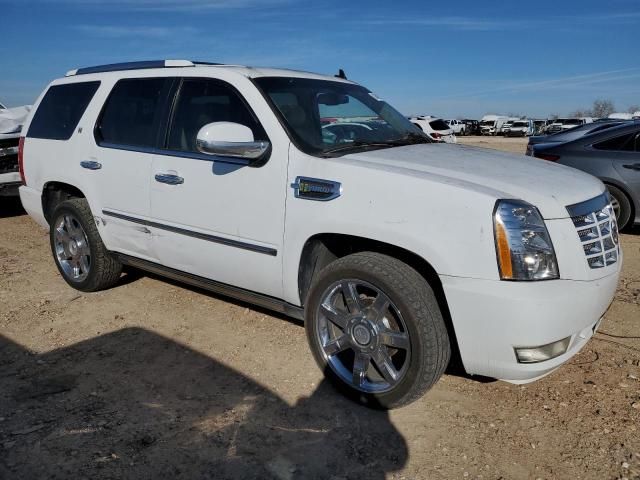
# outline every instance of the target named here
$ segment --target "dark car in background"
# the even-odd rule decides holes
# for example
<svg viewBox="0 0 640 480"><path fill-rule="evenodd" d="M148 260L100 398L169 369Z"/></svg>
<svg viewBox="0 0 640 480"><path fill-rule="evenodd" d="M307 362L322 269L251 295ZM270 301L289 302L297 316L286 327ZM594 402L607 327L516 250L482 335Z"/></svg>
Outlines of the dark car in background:
<svg viewBox="0 0 640 480"><path fill-rule="evenodd" d="M620 229L630 225L640 223L640 121L631 121L601 129L565 142L552 142L529 144L527 151L527 155L573 167L596 176L605 183L612 198L612 203ZM547 137L550 141L553 135ZM596 125L602 126L604 122Z"/></svg>
<svg viewBox="0 0 640 480"><path fill-rule="evenodd" d="M479 122L478 120L468 119L464 119L460 121L465 124L465 127L466 135L480 135L480 127Z"/></svg>
<svg viewBox="0 0 640 480"><path fill-rule="evenodd" d="M586 135L594 133L616 126L626 123L625 121L619 120L610 120L608 121L601 121L594 123L589 123L564 131L546 135L538 135L529 137L527 149L527 153L532 149L534 144L549 144L553 143L557 144L564 143L578 139Z"/></svg>

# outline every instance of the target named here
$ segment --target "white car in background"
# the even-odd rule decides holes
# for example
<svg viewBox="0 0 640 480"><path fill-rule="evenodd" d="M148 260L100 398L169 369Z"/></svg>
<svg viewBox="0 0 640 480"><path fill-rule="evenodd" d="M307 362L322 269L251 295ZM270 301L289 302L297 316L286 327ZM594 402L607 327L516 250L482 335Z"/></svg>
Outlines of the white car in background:
<svg viewBox="0 0 640 480"><path fill-rule="evenodd" d="M433 140L437 142L452 143L458 143L453 130L443 119L437 117L425 115L426 116L415 116L409 117L410 121L424 132Z"/></svg>
<svg viewBox="0 0 640 480"><path fill-rule="evenodd" d="M505 129L503 127L503 134L506 136L520 136L524 137L533 135L535 132L535 128L534 121L529 119L525 119L523 120L518 120L511 123L509 127Z"/></svg>
<svg viewBox="0 0 640 480"><path fill-rule="evenodd" d="M453 131L455 135L466 135L466 124L462 121L461 120L449 119L450 120L445 120L445 121Z"/></svg>
<svg viewBox="0 0 640 480"><path fill-rule="evenodd" d="M547 128L546 134L556 133L568 130L575 127L589 123L593 123L593 119L589 117L584 117L580 118L559 118L554 121Z"/></svg>

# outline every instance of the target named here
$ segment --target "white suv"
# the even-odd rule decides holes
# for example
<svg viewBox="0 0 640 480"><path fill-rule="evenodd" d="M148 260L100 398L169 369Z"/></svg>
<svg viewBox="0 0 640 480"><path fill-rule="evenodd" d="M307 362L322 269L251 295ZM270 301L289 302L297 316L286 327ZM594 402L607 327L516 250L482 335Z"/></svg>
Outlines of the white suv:
<svg viewBox="0 0 640 480"><path fill-rule="evenodd" d="M161 61L78 69L51 83L40 97L25 127L19 163L24 185L19 190L25 210L49 231L53 257L62 276L72 287L89 292L117 284L123 264L138 267L304 319L312 354L329 378L346 393L369 405L393 408L418 399L445 371L452 351L459 353L466 372L520 383L544 376L576 354L591 337L614 295L622 262L614 216L602 183L590 175L545 161L466 146L433 143L408 120L366 88L344 79L293 71L192 63L187 61ZM345 131L326 132L323 126L336 122Z"/></svg>

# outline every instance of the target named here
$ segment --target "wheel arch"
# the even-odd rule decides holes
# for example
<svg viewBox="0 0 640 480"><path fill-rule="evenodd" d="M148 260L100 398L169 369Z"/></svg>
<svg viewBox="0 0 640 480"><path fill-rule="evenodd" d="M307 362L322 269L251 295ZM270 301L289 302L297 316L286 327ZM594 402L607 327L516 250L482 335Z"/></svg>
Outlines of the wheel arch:
<svg viewBox="0 0 640 480"><path fill-rule="evenodd" d="M606 187L611 186L615 187L621 191L625 195L629 202L631 207L629 226L633 225L637 214L640 210L640 200L636 200L634 196L629 193L628 188L625 184L615 179L607 177L600 177L600 180L604 183Z"/></svg>
<svg viewBox="0 0 640 480"><path fill-rule="evenodd" d="M346 234L334 233L318 233L307 239L302 249L299 261L298 276L298 289L301 305L305 306L309 289L314 278L321 270L335 260L353 253L368 251L384 254L393 257L414 268L425 280L433 290L446 325L451 342L453 355L459 359L457 339L446 296L440 279L435 269L430 262L421 256L402 247L378 240Z"/></svg>
<svg viewBox="0 0 640 480"><path fill-rule="evenodd" d="M54 181L49 181L44 184L42 192L42 208L44 216L48 223L51 221L51 216L57 205L62 202L71 198L86 198L86 195L77 187L66 182Z"/></svg>

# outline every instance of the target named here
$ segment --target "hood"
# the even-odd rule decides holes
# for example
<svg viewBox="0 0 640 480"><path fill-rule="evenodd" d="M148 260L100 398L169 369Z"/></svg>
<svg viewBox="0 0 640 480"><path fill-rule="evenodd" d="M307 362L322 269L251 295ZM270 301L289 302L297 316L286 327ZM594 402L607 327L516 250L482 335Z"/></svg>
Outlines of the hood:
<svg viewBox="0 0 640 480"><path fill-rule="evenodd" d="M520 199L536 205L545 219L569 217L566 207L600 195L605 189L603 184L597 178L578 170L554 163L525 156L470 146L446 144L420 144L345 155L342 160L347 159L379 166L388 171L395 171L400 174L425 177L433 181L448 182L455 181L464 183L466 188L494 195L498 198Z"/></svg>

